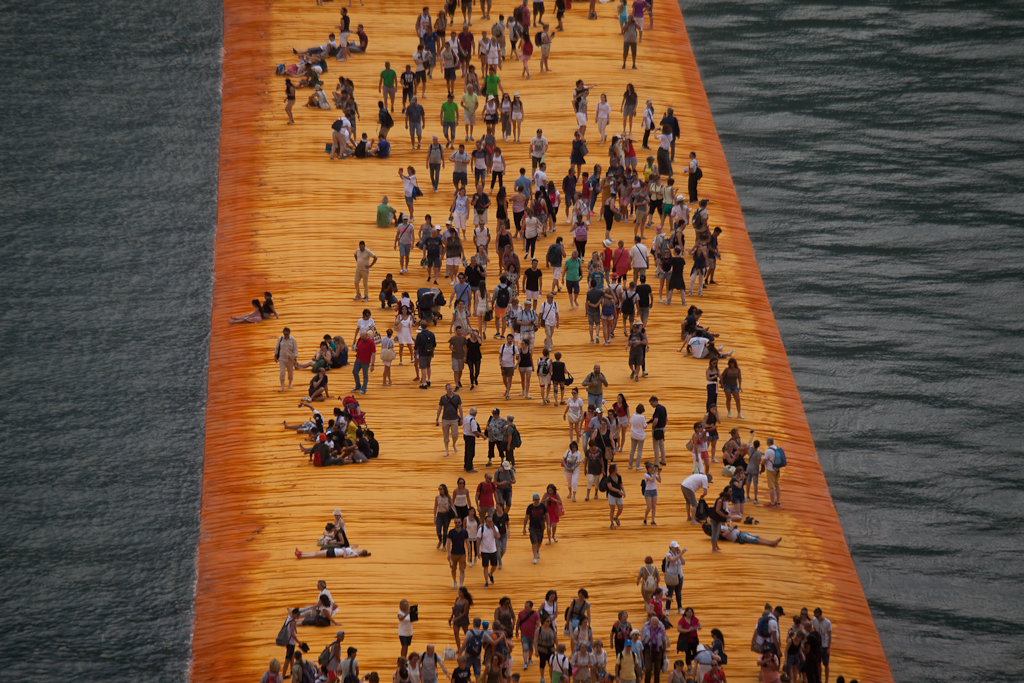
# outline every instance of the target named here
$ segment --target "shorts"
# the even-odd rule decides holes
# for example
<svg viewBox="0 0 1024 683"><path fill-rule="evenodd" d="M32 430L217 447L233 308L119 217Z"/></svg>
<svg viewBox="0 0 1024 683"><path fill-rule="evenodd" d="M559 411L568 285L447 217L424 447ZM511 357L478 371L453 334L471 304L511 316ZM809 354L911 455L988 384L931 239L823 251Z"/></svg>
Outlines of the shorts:
<svg viewBox="0 0 1024 683"><path fill-rule="evenodd" d="M596 486L600 479L602 475L587 474L587 483L588 489L593 486Z"/></svg>
<svg viewBox="0 0 1024 683"><path fill-rule="evenodd" d="M587 317L589 322L595 324L599 322L601 318L601 313L588 308L587 313Z"/></svg>
<svg viewBox="0 0 1024 683"><path fill-rule="evenodd" d="M452 369L455 371L463 371L465 362L464 359L452 358Z"/></svg>
<svg viewBox="0 0 1024 683"><path fill-rule="evenodd" d="M489 566L496 567L498 564L498 552L492 553L481 553L482 564L485 568Z"/></svg>
<svg viewBox="0 0 1024 683"><path fill-rule="evenodd" d="M538 545L542 543L544 539L544 527L536 527L531 525L529 528L529 533L531 544Z"/></svg>
<svg viewBox="0 0 1024 683"><path fill-rule="evenodd" d="M495 320L503 319L506 309L495 306L493 310L495 316L493 316Z"/></svg>
<svg viewBox="0 0 1024 683"><path fill-rule="evenodd" d="M456 211L453 215L453 224L455 228L463 230L466 228L467 224L468 214L463 214Z"/></svg>
<svg viewBox="0 0 1024 683"><path fill-rule="evenodd" d="M486 211L482 213L474 211L473 224L486 226L488 219L487 213Z"/></svg>
<svg viewBox="0 0 1024 683"><path fill-rule="evenodd" d="M614 496L609 494L607 498L609 506L623 506L623 498Z"/></svg>
<svg viewBox="0 0 1024 683"><path fill-rule="evenodd" d="M577 124L581 127L587 125L587 117L586 113L582 112L577 112L576 115Z"/></svg>
<svg viewBox="0 0 1024 683"><path fill-rule="evenodd" d="M528 288L525 292L527 300L540 300L540 291L528 290Z"/></svg>
<svg viewBox="0 0 1024 683"><path fill-rule="evenodd" d="M502 377L513 377L514 375L515 367L507 367L501 366L501 373Z"/></svg>
<svg viewBox="0 0 1024 683"><path fill-rule="evenodd" d="M550 375L538 375L537 377L539 385L543 387L550 385L551 381Z"/></svg>
<svg viewBox="0 0 1024 683"><path fill-rule="evenodd" d="M566 280L566 286L568 293L579 294L580 292L580 286L578 280Z"/></svg>
<svg viewBox="0 0 1024 683"><path fill-rule="evenodd" d="M830 662L830 647L823 647L821 650L821 658L822 664L826 667L828 667Z"/></svg>
<svg viewBox="0 0 1024 683"><path fill-rule="evenodd" d="M562 270L561 266L552 266L552 278L556 281L560 279L561 275L561 270Z"/></svg>
<svg viewBox="0 0 1024 683"><path fill-rule="evenodd" d="M641 320L645 318L649 315L650 307L638 306L639 316L640 314Z"/></svg>
<svg viewBox="0 0 1024 683"><path fill-rule="evenodd" d="M457 569L465 571L467 562L466 555L462 554L463 555L452 555L450 565L453 570Z"/></svg>
<svg viewBox="0 0 1024 683"><path fill-rule="evenodd" d="M697 500L696 495L692 490L686 487L681 485L681 489L685 499L690 506L696 508L697 504Z"/></svg>
<svg viewBox="0 0 1024 683"><path fill-rule="evenodd" d="M723 391L726 393L738 393L739 389L739 385L723 385Z"/></svg>
<svg viewBox="0 0 1024 683"><path fill-rule="evenodd" d="M396 86L386 86L386 85L382 87L382 93L384 97L390 96L394 99L396 92Z"/></svg>
<svg viewBox="0 0 1024 683"><path fill-rule="evenodd" d="M746 478L746 482L757 485L759 481L759 473L754 473L752 474L748 472Z"/></svg>
<svg viewBox="0 0 1024 683"><path fill-rule="evenodd" d="M658 498L658 493L657 489L645 489L644 494L644 498Z"/></svg>
<svg viewBox="0 0 1024 683"><path fill-rule="evenodd" d="M444 68L444 76L445 80L452 81L456 80L456 68L453 67L449 68Z"/></svg>
<svg viewBox="0 0 1024 683"><path fill-rule="evenodd" d="M779 484L780 474L778 471L767 470L767 485L769 489L775 489L779 488Z"/></svg>
<svg viewBox="0 0 1024 683"><path fill-rule="evenodd" d="M603 404L603 394L589 394L588 392L587 398L588 402L588 406L593 407L601 407Z"/></svg>
<svg viewBox="0 0 1024 683"><path fill-rule="evenodd" d="M400 256L405 257L410 255L412 244L407 244L399 243L398 248Z"/></svg>
<svg viewBox="0 0 1024 683"><path fill-rule="evenodd" d="M415 135L422 138L422 122L416 121L418 122L410 122L409 129L410 135Z"/></svg>
<svg viewBox="0 0 1024 683"><path fill-rule="evenodd" d="M414 83L418 82L425 83L427 79L426 76L426 70L420 71L415 72L414 77Z"/></svg>
<svg viewBox="0 0 1024 683"><path fill-rule="evenodd" d="M400 644L404 647L408 647L411 645L413 637L411 636L405 636L399 635Z"/></svg>
<svg viewBox="0 0 1024 683"><path fill-rule="evenodd" d="M625 157L625 166L631 168L637 168L637 159L636 155L631 157Z"/></svg>
<svg viewBox="0 0 1024 683"><path fill-rule="evenodd" d="M296 646L294 643L286 645L286 659L291 659L293 658Z"/></svg>
<svg viewBox="0 0 1024 683"><path fill-rule="evenodd" d="M456 256L454 257L450 257L446 258L446 265L451 266L461 266L461 257Z"/></svg>
<svg viewBox="0 0 1024 683"><path fill-rule="evenodd" d="M467 173L465 171L461 172L455 171L452 176L454 184L458 185L459 184L466 185L468 181Z"/></svg>
<svg viewBox="0 0 1024 683"><path fill-rule="evenodd" d="M662 280L669 279L671 275L671 271L658 270L656 274L658 279Z"/></svg>
<svg viewBox="0 0 1024 683"><path fill-rule="evenodd" d="M476 112L467 111L463 110L464 118L464 125L475 126L476 122Z"/></svg>
<svg viewBox="0 0 1024 683"><path fill-rule="evenodd" d="M741 488L729 487L732 488L731 495L731 502L734 504L741 505L745 502L745 498L743 489Z"/></svg>
<svg viewBox="0 0 1024 683"><path fill-rule="evenodd" d="M441 263L441 259L439 255L438 256L428 257L427 260L427 268L440 268Z"/></svg>
<svg viewBox="0 0 1024 683"><path fill-rule="evenodd" d="M419 356L418 361L419 368L426 369L430 368L431 364L432 356Z"/></svg>

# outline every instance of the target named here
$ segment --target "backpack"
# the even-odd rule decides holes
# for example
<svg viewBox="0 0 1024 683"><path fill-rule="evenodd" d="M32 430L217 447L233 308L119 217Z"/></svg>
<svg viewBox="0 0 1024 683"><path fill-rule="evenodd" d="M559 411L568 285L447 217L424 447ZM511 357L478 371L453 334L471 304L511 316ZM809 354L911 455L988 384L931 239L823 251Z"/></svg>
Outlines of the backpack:
<svg viewBox="0 0 1024 683"><path fill-rule="evenodd" d="M703 498L698 501L696 506L695 515L695 519L699 521L703 521L707 519L709 515L709 508L705 500Z"/></svg>
<svg viewBox="0 0 1024 683"><path fill-rule="evenodd" d="M540 45L542 44L542 32L537 32L535 35L535 44Z"/></svg>
<svg viewBox="0 0 1024 683"><path fill-rule="evenodd" d="M510 447L514 449L522 446L522 442L518 431L513 425L512 429L513 429L511 437Z"/></svg>
<svg viewBox="0 0 1024 683"><path fill-rule="evenodd" d="M291 637L291 633L289 627L293 620L289 615L285 621L278 634L275 641L275 644L280 647L286 647Z"/></svg>
<svg viewBox="0 0 1024 683"><path fill-rule="evenodd" d="M301 681L295 681L292 683L315 683L315 682L319 676L319 674L315 666L309 660L303 660L303 673Z"/></svg>
<svg viewBox="0 0 1024 683"><path fill-rule="evenodd" d="M698 181L702 179L703 175L702 169L698 165L698 167L694 173L693 176Z"/></svg>
<svg viewBox="0 0 1024 683"><path fill-rule="evenodd" d="M700 208L694 212L692 219L692 224L694 228L695 232L699 232L703 231L706 227L704 224L704 217L703 212Z"/></svg>
<svg viewBox="0 0 1024 683"><path fill-rule="evenodd" d="M503 287L499 286L498 291L494 298L494 303L497 308L507 308L510 301L510 291L508 287Z"/></svg>
<svg viewBox="0 0 1024 683"><path fill-rule="evenodd" d="M546 262L550 264L557 262L559 253L559 244L553 244L549 246L546 257Z"/></svg>
<svg viewBox="0 0 1024 683"><path fill-rule="evenodd" d="M393 118L386 108L383 111L383 126L389 128L394 127L394 122Z"/></svg>
<svg viewBox="0 0 1024 683"><path fill-rule="evenodd" d="M771 637L770 622L774 617L770 614L764 615L758 620L755 630L758 636L764 639Z"/></svg>
<svg viewBox="0 0 1024 683"><path fill-rule="evenodd" d="M607 493L608 489L607 487L608 483L608 479L607 475L602 477L598 483L598 490L603 493Z"/></svg>
<svg viewBox="0 0 1024 683"><path fill-rule="evenodd" d="M582 224L577 225L574 231L574 237L578 240L583 241L587 239L588 233L586 225L581 223Z"/></svg>
<svg viewBox="0 0 1024 683"><path fill-rule="evenodd" d="M657 570L653 570L647 573L645 567L645 575L643 579L643 587L645 591L654 591L657 587L657 581L655 571Z"/></svg>
<svg viewBox="0 0 1024 683"><path fill-rule="evenodd" d="M778 446L773 446L775 453L773 458L773 462L777 471L787 466L787 461L786 456L782 448Z"/></svg>
<svg viewBox="0 0 1024 683"><path fill-rule="evenodd" d="M426 354L432 356L434 351L436 347L436 338L431 334L429 334L424 341L423 347Z"/></svg>
<svg viewBox="0 0 1024 683"><path fill-rule="evenodd" d="M326 670L332 658L332 650L335 643L333 641L323 649L318 658L318 663L321 669Z"/></svg>
<svg viewBox="0 0 1024 683"><path fill-rule="evenodd" d="M551 360L547 358L541 358L538 362L537 368L537 372L538 376L547 376L550 374L551 366Z"/></svg>
<svg viewBox="0 0 1024 683"><path fill-rule="evenodd" d="M466 643L465 652L468 656L477 657L480 655L482 646L482 632L471 632L466 635Z"/></svg>
<svg viewBox="0 0 1024 683"><path fill-rule="evenodd" d="M621 305L621 312L625 315L635 315L635 303L639 296L634 292L627 292L623 298Z"/></svg>

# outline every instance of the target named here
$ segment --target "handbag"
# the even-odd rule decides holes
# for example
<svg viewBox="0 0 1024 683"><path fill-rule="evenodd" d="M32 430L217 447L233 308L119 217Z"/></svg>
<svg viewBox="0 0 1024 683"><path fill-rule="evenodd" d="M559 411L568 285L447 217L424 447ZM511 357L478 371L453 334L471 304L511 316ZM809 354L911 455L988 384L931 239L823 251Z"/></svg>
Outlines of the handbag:
<svg viewBox="0 0 1024 683"><path fill-rule="evenodd" d="M672 587L679 585L679 575L670 573L666 573L664 576L666 585Z"/></svg>
<svg viewBox="0 0 1024 683"><path fill-rule="evenodd" d="M570 386L574 383L574 379L572 375L566 370L565 373L565 380L564 385L566 386Z"/></svg>
<svg viewBox="0 0 1024 683"><path fill-rule="evenodd" d="M454 648L446 647L442 650L442 659L447 661L448 660L455 660L457 656L457 652Z"/></svg>
<svg viewBox="0 0 1024 683"><path fill-rule="evenodd" d="M493 320L494 314L493 309L488 309L485 313L484 317L485 321L489 322Z"/></svg>
<svg viewBox="0 0 1024 683"><path fill-rule="evenodd" d="M587 144L585 140L581 141L580 150L581 153L584 157L589 154L589 149Z"/></svg>
<svg viewBox="0 0 1024 683"><path fill-rule="evenodd" d="M381 360L385 362L390 362L394 360L397 355L394 348L386 348L381 351Z"/></svg>
<svg viewBox="0 0 1024 683"><path fill-rule="evenodd" d="M723 477L730 477L730 478L734 476L736 472L736 467L731 465L726 465L723 467L722 474Z"/></svg>
<svg viewBox="0 0 1024 683"><path fill-rule="evenodd" d="M684 445L685 448L692 451L693 447L692 446L692 441L688 440Z"/></svg>

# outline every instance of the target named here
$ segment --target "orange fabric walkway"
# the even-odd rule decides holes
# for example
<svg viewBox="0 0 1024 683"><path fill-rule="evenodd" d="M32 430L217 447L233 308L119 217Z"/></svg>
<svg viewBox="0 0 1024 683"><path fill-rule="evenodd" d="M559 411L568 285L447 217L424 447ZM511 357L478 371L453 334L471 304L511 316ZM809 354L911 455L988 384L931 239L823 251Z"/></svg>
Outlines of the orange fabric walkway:
<svg viewBox="0 0 1024 683"><path fill-rule="evenodd" d="M275 64L292 60L291 48L321 44L338 23L339 2L225 0L222 128L203 498L191 678L195 680L257 680L271 658L285 656L273 643L288 606L313 603L317 579L325 579L341 607L339 618L365 672L376 670L389 681L399 649L395 613L403 596L421 607L413 649L454 642L446 623L454 596L444 555L436 549L431 509L437 484L453 487L461 473L461 457L444 458L434 414L449 368L441 332L432 391L417 390L410 365L393 365L394 387L381 388L379 366L361 403L382 446L381 459L359 467L313 469L298 449L299 438L279 426L309 413L296 407L309 375L297 372L295 390L279 394L273 347L283 325L292 328L303 360L312 355L325 331L351 339L362 302L352 302L353 251L361 238L382 258L371 275L371 297L385 272L398 273L393 230L376 228L373 209L384 194L401 210L402 187L395 170L414 163L426 192L415 213L446 217L449 195L430 192L423 151L411 153L401 124L390 135L396 149L391 159L328 161L324 148L337 113L300 107L309 91L299 91L294 125L285 125L283 79L273 76ZM661 558L673 538L688 548L684 594L704 626L703 643L714 626L725 633L730 680L757 680L749 640L764 602L785 605L787 615L820 606L834 623L831 675L882 683L893 680L834 509L765 291L679 10L674 2L658 2L655 29L645 31L636 72L620 69L621 44L613 4L599 5L600 20L586 21L586 3L576 3L553 44L550 74L539 74L539 51L532 61L533 79L521 79L518 62L506 62L501 79L506 90L521 92L526 109L524 139L541 126L551 143L549 177L561 185L575 123L569 100L575 78L598 83L591 98L591 117L600 92L607 93L613 108L611 131L625 83L634 82L642 102L653 99L658 117L672 105L683 129L677 164L695 149L705 172L700 195L711 199L711 224L723 227L718 284L699 301L708 323L718 330L743 367L745 420L725 420L722 436L735 426L774 436L785 445L790 464L783 476L783 510L748 509L761 523L749 531L785 539L779 549L724 544L716 556L701 529L685 525L679 483L690 471L687 427L703 415L705 363L677 355L682 309L655 305L650 322L649 378L631 383L621 345L588 345L585 321L560 295L564 320L555 342L577 379L600 361L611 383L608 393L624 392L632 406L656 394L669 411L668 454L657 528L643 527L639 473L629 473L623 527L611 532L605 502L567 503L557 545L542 547L542 562L535 567L520 524L529 495L551 481L565 491L559 460L568 442L561 408L542 407L539 400L501 400L494 341L486 342L482 388L463 392L465 406L477 405L484 420L493 406L514 414L525 441L520 451L511 539L497 586L484 590L479 567L470 568L467 584L477 600L471 615L491 619L498 597L509 595L517 609L554 587L566 603L581 586L590 590L596 633L605 639L617 609L625 608L638 625L643 606L633 580L646 554ZM423 3L404 0L351 7L352 26L365 24L371 53L329 64L328 91L341 75L354 79L363 117L358 130L373 132L378 75L386 59L400 72L417 46L412 24ZM344 511L351 541L373 551L369 559L296 561L293 548L311 549L336 505ZM227 324L228 316L249 313L248 301L272 290L282 318L256 326ZM439 73L428 83L426 135L441 134L437 112L445 88ZM529 161L525 144L503 144L512 174ZM315 657L335 630L299 629ZM414 292L424 277L415 264L411 274L397 277L401 288ZM349 368L331 373L332 393L351 387ZM589 164L608 162L591 126ZM382 330L391 322L372 298L370 305ZM617 223L612 237L631 240L631 226ZM495 2L494 17L513 8ZM537 682L536 666L522 680ZM484 474L468 477L471 490Z"/></svg>

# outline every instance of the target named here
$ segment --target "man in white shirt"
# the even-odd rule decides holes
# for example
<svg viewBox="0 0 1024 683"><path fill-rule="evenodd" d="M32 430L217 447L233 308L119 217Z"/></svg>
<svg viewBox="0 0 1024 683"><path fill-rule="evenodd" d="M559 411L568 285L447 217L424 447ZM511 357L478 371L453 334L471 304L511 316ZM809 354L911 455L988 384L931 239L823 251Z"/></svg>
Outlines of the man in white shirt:
<svg viewBox="0 0 1024 683"><path fill-rule="evenodd" d="M532 162L532 169L535 170L539 167L548 147L548 140L543 136L542 129L537 129L536 136L530 140L530 151Z"/></svg>
<svg viewBox="0 0 1024 683"><path fill-rule="evenodd" d="M767 485L769 490L770 502L766 507L781 507L780 471L781 469L777 464L780 457L778 453L779 448L774 445L773 437L767 437L767 446L763 460L767 476Z"/></svg>
<svg viewBox="0 0 1024 683"><path fill-rule="evenodd" d="M812 627L819 635L821 640L822 656L822 662L825 672L824 681L827 683L829 679L830 646L832 634L832 626L830 620L824 617L821 608L815 608L813 613L814 617L811 622Z"/></svg>
<svg viewBox="0 0 1024 683"><path fill-rule="evenodd" d="M644 276L649 265L649 252L646 246L642 245L642 238L637 234L634 239L635 243L629 252L630 260L630 264L633 270L633 280L639 282L641 277Z"/></svg>
<svg viewBox="0 0 1024 683"><path fill-rule="evenodd" d="M485 436L481 432L476 418L477 414L477 407L470 407L469 414L462 422L462 427L464 442L464 469L468 472L476 472L473 466L473 462L475 455L475 450L476 438Z"/></svg>
<svg viewBox="0 0 1024 683"><path fill-rule="evenodd" d="M421 43L412 56L414 63L414 80L413 93L415 96L415 83L422 83L422 92L421 96L425 98L426 78L426 69L431 57L430 53Z"/></svg>
<svg viewBox="0 0 1024 683"><path fill-rule="evenodd" d="M546 163L541 162L537 167L533 174L533 186L538 191L540 191L547 188Z"/></svg>
<svg viewBox="0 0 1024 683"><path fill-rule="evenodd" d="M550 351L553 347L553 338L554 330L559 327L559 312L558 305L554 300L554 294L550 291L546 296L546 301L541 304L539 312L540 323L544 326L545 334L544 348Z"/></svg>
<svg viewBox="0 0 1024 683"><path fill-rule="evenodd" d="M686 500L687 510L687 517L690 522L690 524L700 526L701 523L696 520L695 516L697 504L697 491L701 491L700 498L703 499L706 495L708 491L708 477L704 474L692 474L681 482L681 490Z"/></svg>
<svg viewBox="0 0 1024 683"><path fill-rule="evenodd" d="M531 353L535 342L535 331L538 320L537 312L532 309L532 300L527 298L522 309L516 316L516 321L519 325L520 337L522 341L527 343Z"/></svg>
<svg viewBox="0 0 1024 683"><path fill-rule="evenodd" d="M497 545L500 535L498 531L494 526L493 517L487 516L484 525L479 527L477 534L477 539L479 543L479 551L481 555L481 562L485 578L485 587L493 582L493 573L498 564L498 550Z"/></svg>
<svg viewBox="0 0 1024 683"><path fill-rule="evenodd" d="M519 351L514 339L514 335L510 333L506 337L506 341L499 349L499 362L503 383L505 387L505 398L510 399L509 393L511 389L515 369L519 360Z"/></svg>

